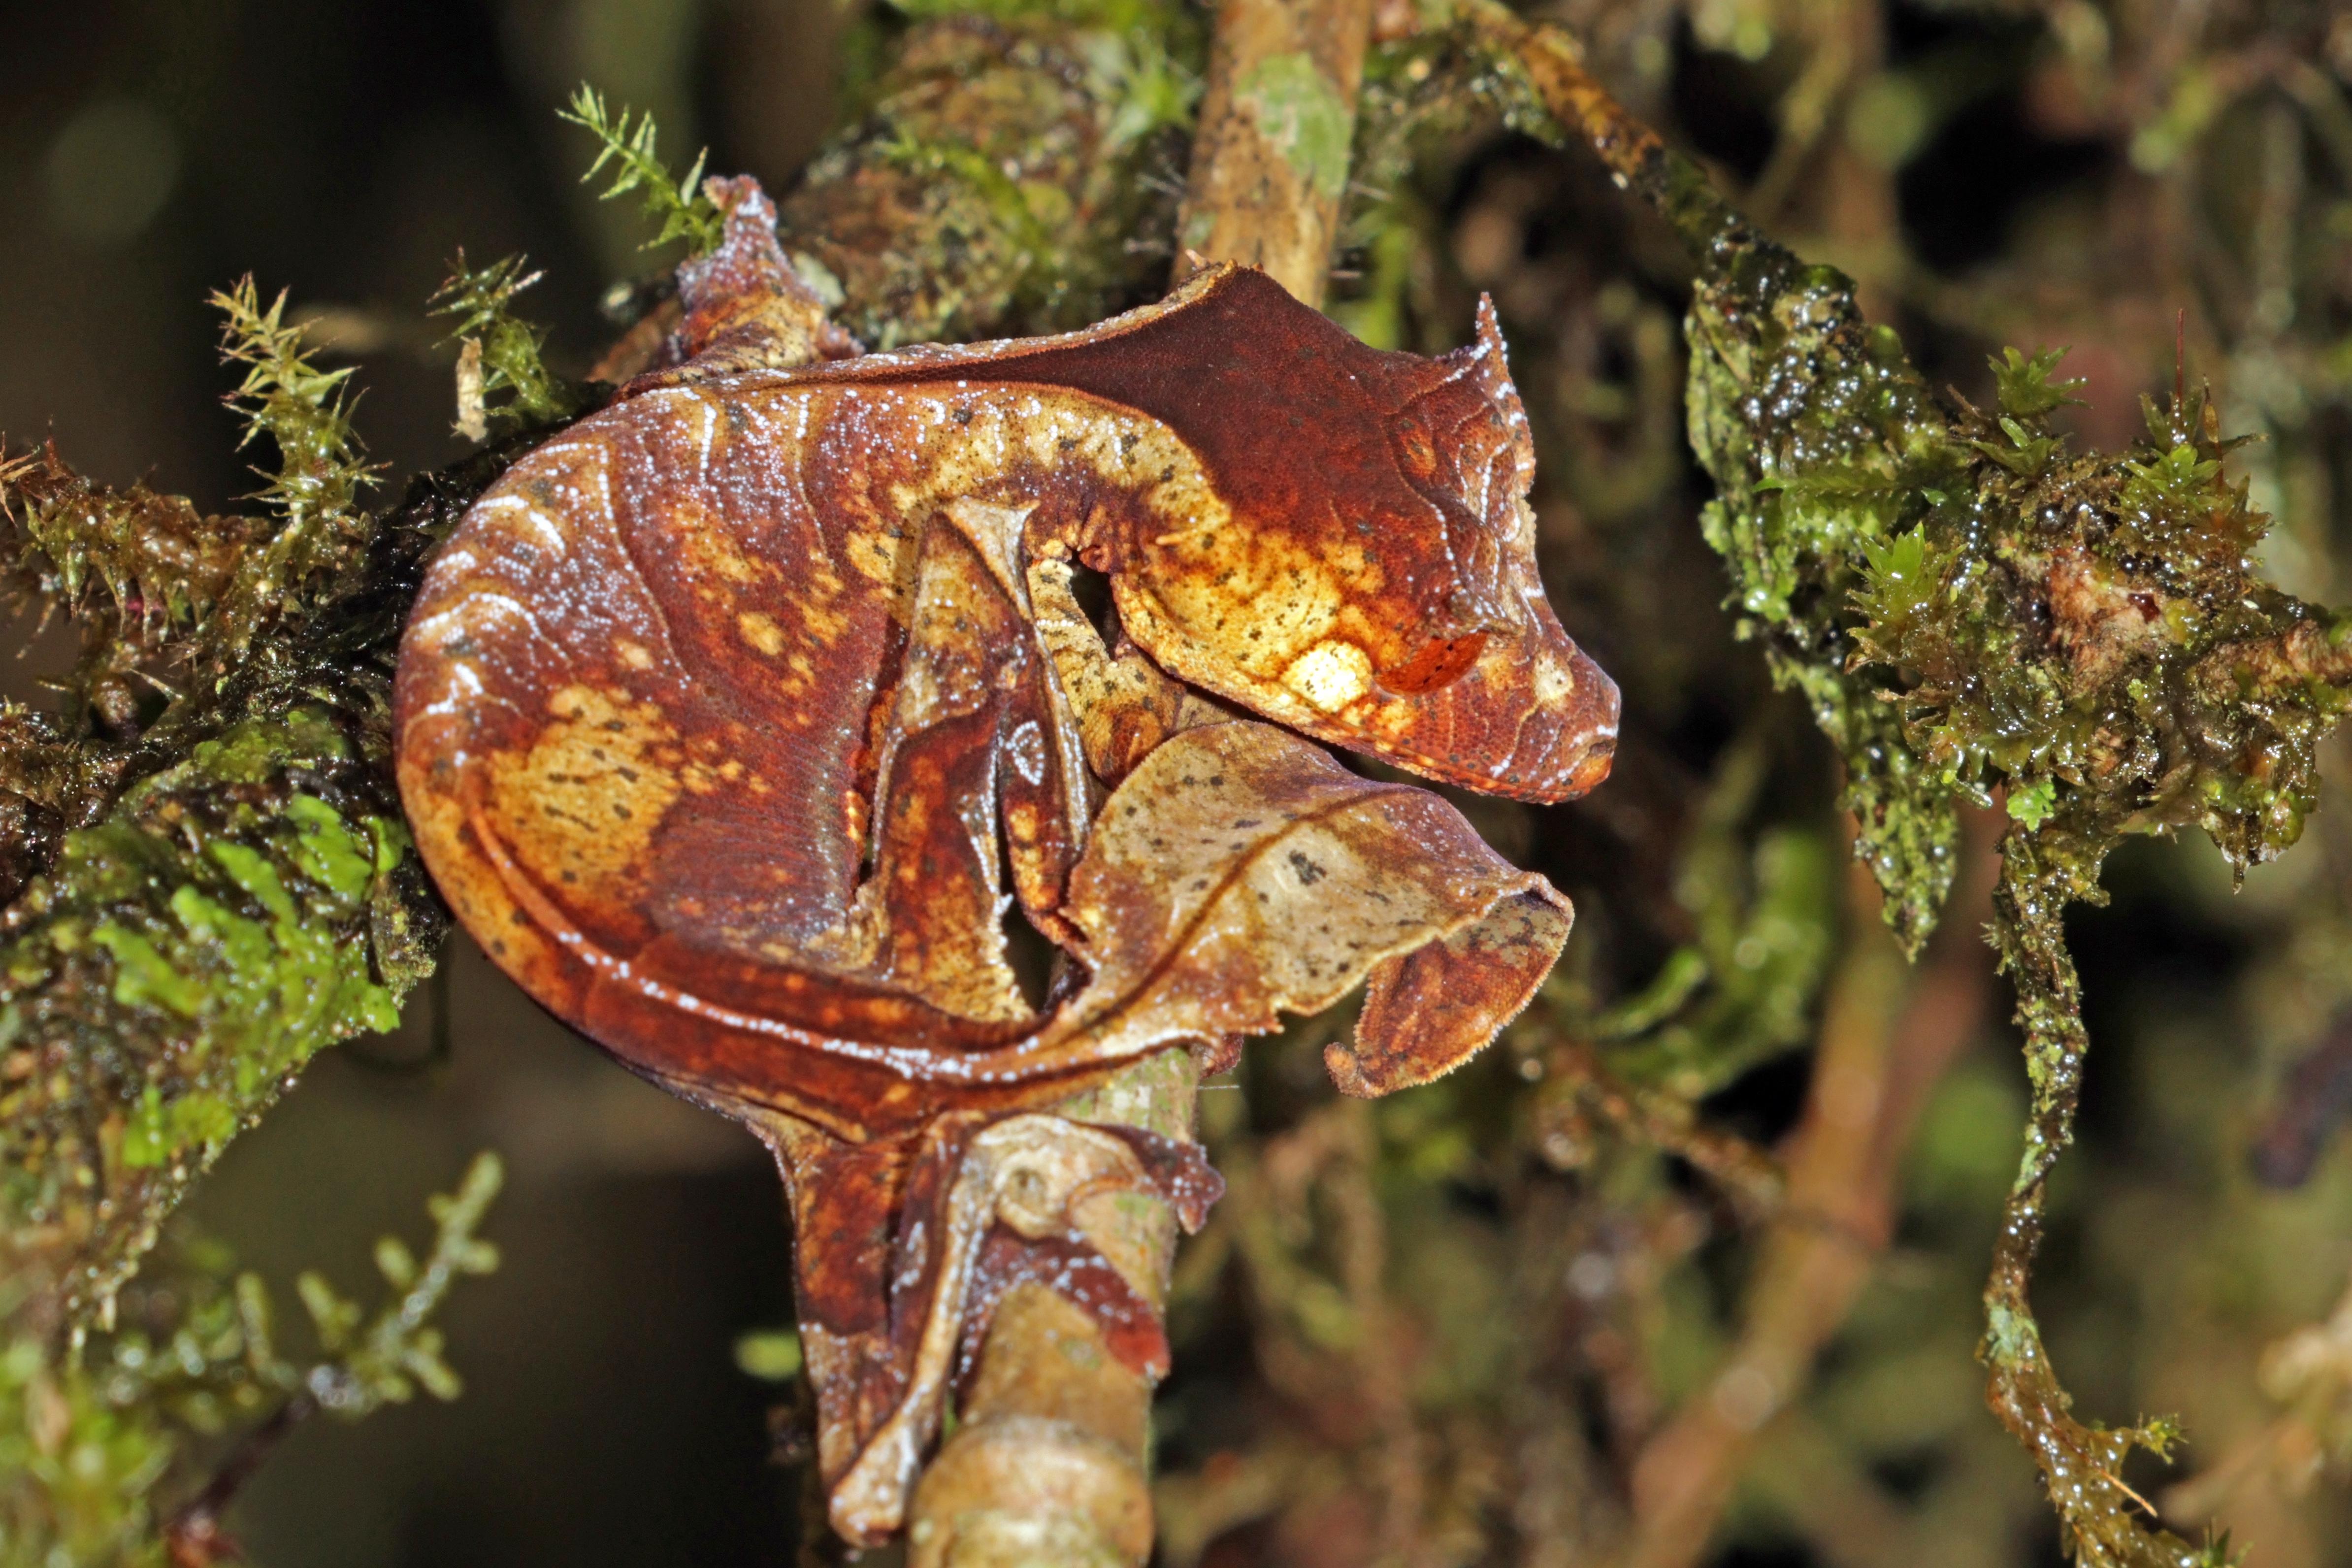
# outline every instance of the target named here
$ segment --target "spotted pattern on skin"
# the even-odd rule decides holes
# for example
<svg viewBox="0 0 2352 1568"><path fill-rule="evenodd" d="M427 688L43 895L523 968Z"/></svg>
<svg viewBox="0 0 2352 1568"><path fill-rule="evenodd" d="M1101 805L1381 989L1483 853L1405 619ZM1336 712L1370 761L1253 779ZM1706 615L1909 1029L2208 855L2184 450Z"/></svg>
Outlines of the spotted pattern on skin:
<svg viewBox="0 0 2352 1568"><path fill-rule="evenodd" d="M519 860L541 879L599 900L627 900L639 889L648 863L647 850L663 818L684 787L677 773L682 758L676 733L656 704L632 701L626 693L573 684L553 693L546 705L549 719L526 753L494 752L488 761L488 803L504 827L503 837Z"/></svg>

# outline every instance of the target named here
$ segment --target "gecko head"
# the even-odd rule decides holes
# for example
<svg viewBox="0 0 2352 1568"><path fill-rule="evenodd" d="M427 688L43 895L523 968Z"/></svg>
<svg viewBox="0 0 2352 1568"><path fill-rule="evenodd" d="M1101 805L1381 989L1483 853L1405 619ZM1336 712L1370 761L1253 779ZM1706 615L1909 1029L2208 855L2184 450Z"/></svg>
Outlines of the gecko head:
<svg viewBox="0 0 2352 1568"><path fill-rule="evenodd" d="M1370 349L1251 269L1235 269L1181 309L1201 310L1223 293L1234 329L1213 334L1218 362L1202 380L1224 396L1188 429L1230 521L1139 539L1116 587L1131 636L1172 672L1289 726L1452 784L1545 802L1580 795L1605 778L1613 754L1620 700L1614 684L1564 631L1545 596L1536 566L1532 443L1490 300L1480 301L1476 341L1439 359Z"/></svg>

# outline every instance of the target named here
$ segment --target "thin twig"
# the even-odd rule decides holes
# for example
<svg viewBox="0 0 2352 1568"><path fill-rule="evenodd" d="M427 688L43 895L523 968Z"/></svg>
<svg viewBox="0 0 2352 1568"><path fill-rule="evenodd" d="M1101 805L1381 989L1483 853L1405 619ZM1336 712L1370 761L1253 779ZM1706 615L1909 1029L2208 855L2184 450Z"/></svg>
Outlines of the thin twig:
<svg viewBox="0 0 2352 1568"><path fill-rule="evenodd" d="M279 1405L264 1421L243 1436L205 1488L170 1519L163 1536L174 1568L208 1568L211 1563L240 1561L242 1552L222 1530L222 1520L228 1507L287 1436L318 1411L317 1402L308 1392L298 1392Z"/></svg>

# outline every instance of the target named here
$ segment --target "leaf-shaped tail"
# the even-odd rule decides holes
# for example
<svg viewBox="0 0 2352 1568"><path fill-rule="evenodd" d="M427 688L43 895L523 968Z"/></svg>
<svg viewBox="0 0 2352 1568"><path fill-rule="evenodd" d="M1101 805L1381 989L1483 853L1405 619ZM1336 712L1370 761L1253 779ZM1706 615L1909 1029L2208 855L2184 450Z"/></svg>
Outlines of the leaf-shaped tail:
<svg viewBox="0 0 2352 1568"><path fill-rule="evenodd" d="M1544 879L1508 864L1444 800L1421 789L1367 780L1342 768L1317 746L1265 724L1237 721L1185 731L1156 749L1110 798L1072 879L1065 915L1084 938L1092 983L1068 1004L1039 1046L1104 1060L1127 1058L1159 1042L1268 1032L1281 1013L1318 1011L1369 979L1371 989L1355 1044L1326 1058L1344 1091L1369 1096L1440 1077L1485 1045L1530 996L1566 941L1573 910Z"/></svg>
<svg viewBox="0 0 2352 1568"><path fill-rule="evenodd" d="M1378 965L1372 973L1352 1044L1328 1044L1323 1061L1342 1094L1370 1099L1427 1082L1452 1070L1485 1046L1526 1005L1550 969L1569 934L1572 912L1564 898L1546 886L1499 900L1479 920L1449 936Z"/></svg>
<svg viewBox="0 0 2352 1568"><path fill-rule="evenodd" d="M817 1393L819 1459L834 1525L849 1542L877 1546L899 1530L922 1453L937 1436L955 1369L984 1339L999 1297L1021 1282L1045 1283L1103 1323L1107 1345L1139 1377L1155 1381L1167 1371L1167 1341L1121 1200L1132 1194L1163 1198L1186 1230L1198 1230L1222 1186L1199 1147L1122 1127L1097 1127L1033 1112L982 1124L973 1114L940 1117L917 1139L852 1147L786 1115L754 1115L752 1123L776 1152L793 1197L802 1341Z"/></svg>

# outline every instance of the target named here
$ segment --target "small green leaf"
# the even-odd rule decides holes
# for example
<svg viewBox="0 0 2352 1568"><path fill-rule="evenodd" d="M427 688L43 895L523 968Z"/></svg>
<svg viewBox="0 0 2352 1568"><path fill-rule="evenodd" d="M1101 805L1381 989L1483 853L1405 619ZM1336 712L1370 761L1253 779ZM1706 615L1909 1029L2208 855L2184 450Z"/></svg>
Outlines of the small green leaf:
<svg viewBox="0 0 2352 1568"><path fill-rule="evenodd" d="M2081 400L2069 395L2086 384L2082 379L2053 382L2049 377L2069 350L2062 348L2039 351L2029 359L2013 347L2005 347L2000 356L1989 361L1996 379L1998 400L2002 413L2017 418L2039 418L2062 406L2084 406Z"/></svg>
<svg viewBox="0 0 2352 1568"><path fill-rule="evenodd" d="M2024 826L2029 831L2037 830L2053 815L2055 808L2055 780L2044 776L2021 788L2012 783L2006 795L2006 809L2009 816Z"/></svg>

